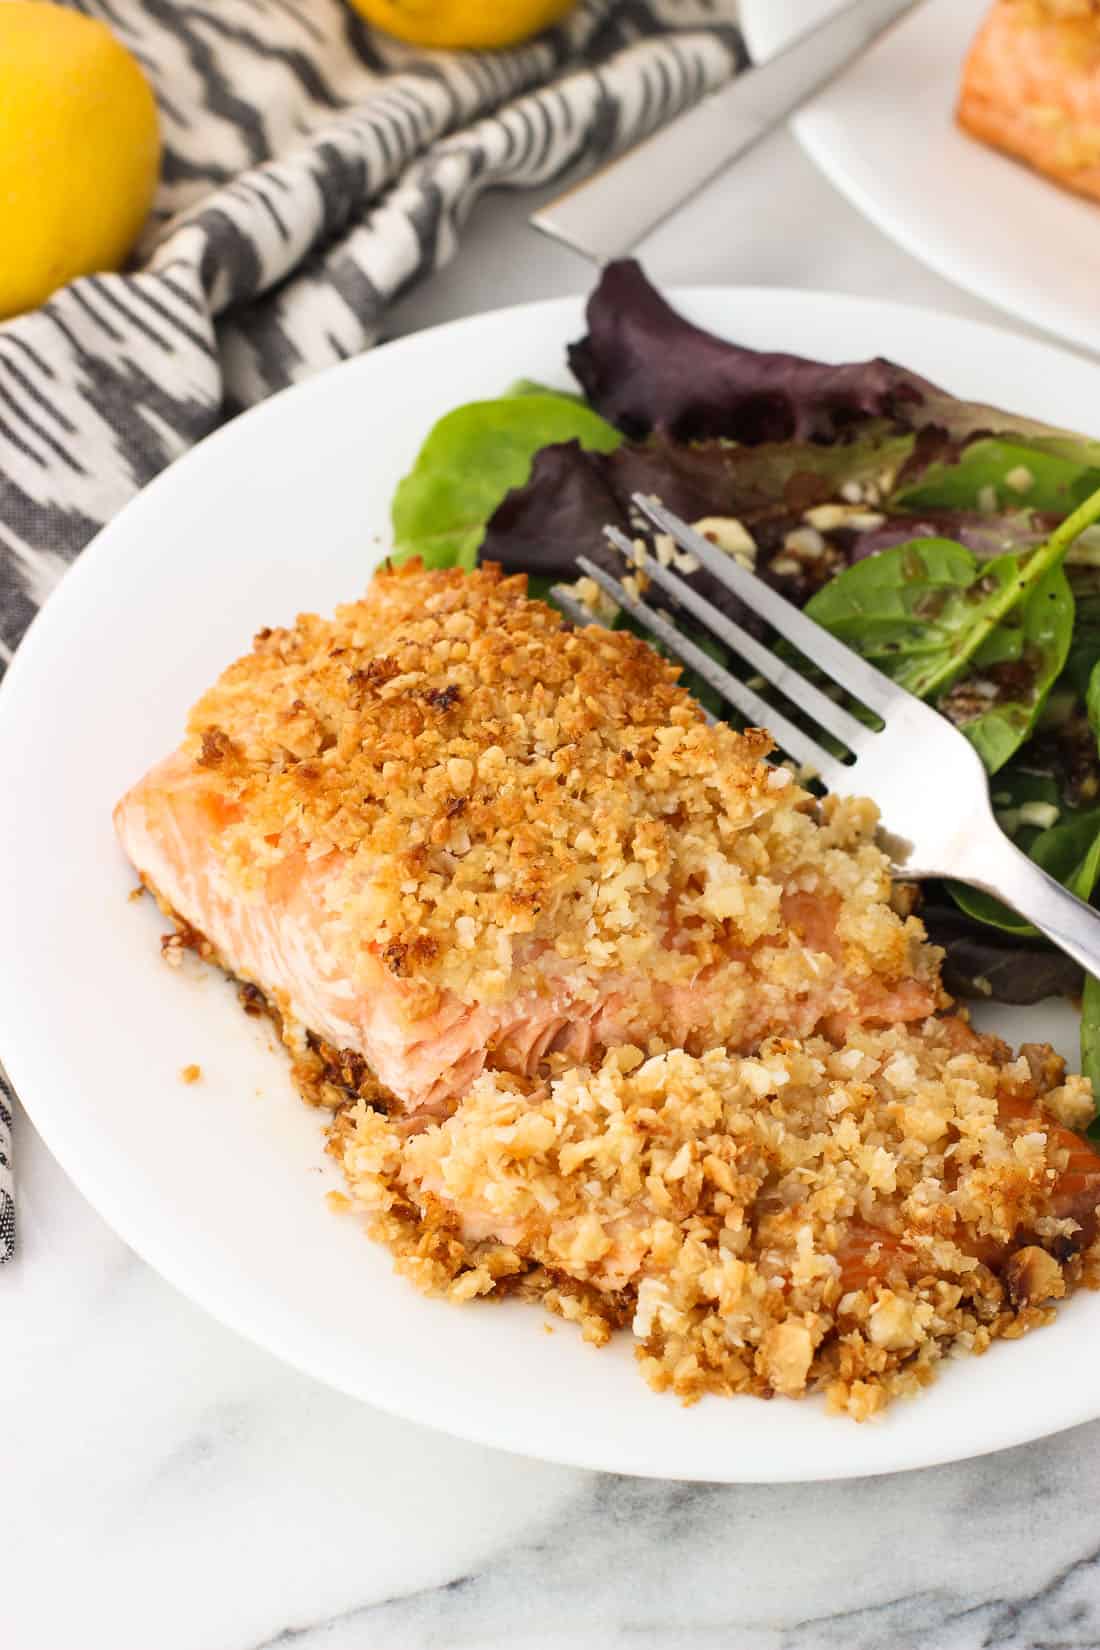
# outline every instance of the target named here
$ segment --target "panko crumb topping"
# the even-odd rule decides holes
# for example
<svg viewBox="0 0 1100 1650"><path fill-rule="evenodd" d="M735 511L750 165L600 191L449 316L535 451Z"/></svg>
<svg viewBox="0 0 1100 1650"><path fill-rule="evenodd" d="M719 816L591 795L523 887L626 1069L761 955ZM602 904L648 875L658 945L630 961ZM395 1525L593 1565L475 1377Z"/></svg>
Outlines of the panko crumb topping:
<svg viewBox="0 0 1100 1650"><path fill-rule="evenodd" d="M524 577L504 578L496 567L424 571L416 562L376 574L365 599L340 608L332 620L306 614L291 628L260 632L252 653L232 666L192 712L185 752L218 788L220 815L218 866L236 895L261 897L284 866L323 862L330 942L345 934L343 964L354 974L367 934L372 954L408 992L446 990L483 1004L547 990L554 974L628 975L691 988L713 966L799 928L782 898L826 893L831 904L816 913L830 943L774 956L772 991L824 999L828 948L854 991L872 973L900 981L916 973L935 991L935 954L921 947L923 929L889 909L889 867L874 841L877 813L865 800L828 804L821 813L785 770L767 764L768 735L708 725L671 665L629 632L572 628L549 606L527 599Z"/></svg>
<svg viewBox="0 0 1100 1650"><path fill-rule="evenodd" d="M1091 1088L1046 1049L1026 1048L1020 1057L951 1016L914 1028L851 1031L842 1043L770 1039L750 1058L715 1050L696 1059L678 1050L647 1059L635 1047L613 1050L598 1069L566 1069L542 1085L486 1072L449 1120L413 1132L360 1102L336 1118L331 1139L345 1170L351 1201L396 1253L398 1269L421 1288L459 1301L516 1289L578 1322L596 1343L629 1323L644 1379L689 1401L707 1393L773 1395L824 1391L831 1406L864 1420L895 1394L924 1386L943 1357L974 1353L1050 1320L1052 1302L1100 1274L1095 1212L1100 1186L1100 1158L1065 1126L1092 1116Z"/></svg>

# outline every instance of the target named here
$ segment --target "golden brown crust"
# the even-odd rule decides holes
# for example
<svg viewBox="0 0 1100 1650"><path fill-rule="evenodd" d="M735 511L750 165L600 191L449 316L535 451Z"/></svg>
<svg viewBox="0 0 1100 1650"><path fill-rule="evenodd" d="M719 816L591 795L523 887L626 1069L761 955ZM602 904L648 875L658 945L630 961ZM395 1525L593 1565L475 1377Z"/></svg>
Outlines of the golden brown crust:
<svg viewBox="0 0 1100 1650"><path fill-rule="evenodd" d="M929 1380L942 1357L977 1351L1049 1320L1050 1302L1097 1275L1095 1206L1100 1192L1100 1157L1043 1113L1051 1081L1057 1110L1067 1088L1089 1097L1085 1079L1067 1078L1048 1049L1015 1059L1004 1045L950 1018L920 1028L852 1031L842 1045L774 1039L750 1059L714 1051L697 1060L679 1051L645 1061L637 1049L614 1050L598 1070L570 1070L542 1088L495 1075L482 1077L451 1119L414 1133L361 1105L342 1112L332 1134L352 1196L412 1282L460 1301L499 1292L501 1278L579 1321L593 1341L631 1317L644 1378L689 1400L706 1392L798 1395L815 1388L858 1419Z"/></svg>
<svg viewBox="0 0 1100 1650"><path fill-rule="evenodd" d="M327 930L351 970L363 944L427 1015L442 987L468 1003L549 991L554 971L602 979L617 972L688 988L738 947L749 949L783 930L779 897L792 886L838 900L836 926L846 978L935 976L935 955L920 949L920 924L904 924L888 909L889 869L873 843L876 811L863 802L830 806L819 824L810 798L763 759L771 745L765 733L708 726L672 667L632 634L591 627L574 632L551 607L527 600L524 578L503 578L498 569L430 571L411 563L377 574L365 599L341 608L332 621L304 615L292 629L261 632L253 652L229 668L192 712L185 752L199 765L224 820L216 845L219 866L242 900L269 887L281 868L321 860L332 873L323 897L340 919ZM776 951L777 991L806 995L819 982L812 957L802 970Z"/></svg>

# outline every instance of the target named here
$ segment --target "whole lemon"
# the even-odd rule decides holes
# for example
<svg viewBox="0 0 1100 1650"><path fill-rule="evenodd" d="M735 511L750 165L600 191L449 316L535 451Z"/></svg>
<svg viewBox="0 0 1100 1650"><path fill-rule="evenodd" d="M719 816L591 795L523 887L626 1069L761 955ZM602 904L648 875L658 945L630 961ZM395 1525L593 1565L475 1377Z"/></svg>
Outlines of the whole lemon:
<svg viewBox="0 0 1100 1650"><path fill-rule="evenodd" d="M496 0L490 4L483 0L352 0L352 4L369 22L406 41L428 47L454 49L492 49L514 45L552 25L572 9L575 0Z"/></svg>
<svg viewBox="0 0 1100 1650"><path fill-rule="evenodd" d="M78 275L120 267L148 215L157 181L160 149L156 106L152 92L137 62L103 24L43 0L0 0L0 318L40 304L58 287Z"/></svg>

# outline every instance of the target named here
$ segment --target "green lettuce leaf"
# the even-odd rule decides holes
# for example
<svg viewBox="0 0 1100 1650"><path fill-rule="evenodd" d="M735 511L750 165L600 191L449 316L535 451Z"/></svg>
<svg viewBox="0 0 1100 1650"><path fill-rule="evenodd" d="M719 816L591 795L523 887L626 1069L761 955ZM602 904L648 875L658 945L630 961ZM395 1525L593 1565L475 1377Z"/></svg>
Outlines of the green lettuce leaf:
<svg viewBox="0 0 1100 1650"><path fill-rule="evenodd" d="M1087 716L1090 726L1100 743L1100 661L1096 661L1090 674L1085 699Z"/></svg>
<svg viewBox="0 0 1100 1650"><path fill-rule="evenodd" d="M991 773L1003 765L1026 739L1066 661L1073 629L1074 602L1061 566L1049 564L1037 579L1029 578L1030 562L1008 555L983 564L964 547L947 540L923 539L879 553L837 575L809 601L807 613L914 695L937 702L971 740ZM978 683L997 682L995 699L974 690Z"/></svg>
<svg viewBox="0 0 1100 1650"><path fill-rule="evenodd" d="M1100 486L1100 468L1095 468L1094 443L1081 441L1081 453L1090 455L1090 463L989 436L972 441L955 461L932 464L913 486L902 485L890 504L910 510L932 508L963 509L985 509L990 513L1021 509L1067 515Z"/></svg>
<svg viewBox="0 0 1100 1650"><path fill-rule="evenodd" d="M1063 670L1074 628L1074 599L1062 566L1051 567L1032 588L1019 609L994 629L974 658L975 676L989 680L990 667L1012 665L1020 667L1027 688L1006 688L988 710L972 714L967 706L968 679L965 675L937 703L955 719L979 753L989 774L998 772L1032 733L1050 692ZM956 707L966 707L961 720Z"/></svg>
<svg viewBox="0 0 1100 1650"><path fill-rule="evenodd" d="M1076 598L1076 620L1070 650L1067 658L1064 685L1073 691L1080 700L1087 703L1094 669L1100 660L1100 595L1093 593L1081 593Z"/></svg>
<svg viewBox="0 0 1100 1650"><path fill-rule="evenodd" d="M1066 810L1055 824L1044 830L1013 833L1013 838L1036 863L1080 898L1090 901L1100 878L1100 808L1082 811ZM962 910L988 924L1009 933L1034 936L1038 932L1027 921L988 895L964 885L950 883L951 893Z"/></svg>
<svg viewBox="0 0 1100 1650"><path fill-rule="evenodd" d="M1100 1100L1100 981L1090 975L1086 975L1083 989L1081 1036L1082 1073L1091 1079L1095 1096ZM1087 1134L1094 1139L1100 1137L1100 1116L1088 1127Z"/></svg>
<svg viewBox="0 0 1100 1650"><path fill-rule="evenodd" d="M431 430L409 474L398 484L391 508L396 561L418 554L428 567L474 566L487 521L509 490L526 483L535 453L548 445L575 440L589 450L608 452L618 445L622 437L603 419L572 397L525 386L521 393L461 407L444 416Z"/></svg>
<svg viewBox="0 0 1100 1650"><path fill-rule="evenodd" d="M559 390L535 380L527 378L520 378L512 383L504 393L508 397L528 395L547 395L569 401L576 405L586 406L583 396L573 391Z"/></svg>

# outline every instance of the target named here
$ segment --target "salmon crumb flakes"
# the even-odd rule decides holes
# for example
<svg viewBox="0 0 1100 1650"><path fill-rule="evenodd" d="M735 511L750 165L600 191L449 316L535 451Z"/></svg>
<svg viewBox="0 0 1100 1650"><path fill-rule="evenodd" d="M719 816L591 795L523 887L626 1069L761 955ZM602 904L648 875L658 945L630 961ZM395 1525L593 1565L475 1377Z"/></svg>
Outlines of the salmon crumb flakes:
<svg viewBox="0 0 1100 1650"><path fill-rule="evenodd" d="M641 1374L652 1387L691 1402L705 1394L824 1395L830 1409L867 1420L895 1395L919 1391L944 1358L978 1353L1052 1319L1051 1301L1100 1278L1095 1209L1100 1160L1057 1117L1087 1100L1089 1087L1044 1048L1015 1057L996 1039L978 1037L959 1016L914 1027L850 1031L839 1046L822 1038L769 1040L750 1058L716 1050L697 1058L677 1050L646 1059L635 1047L612 1050L597 1069L569 1068L542 1084L486 1072L445 1122L393 1121L363 1102L350 1102L332 1123L331 1148L343 1164L351 1201L394 1254L398 1270L420 1289L458 1302L516 1292L569 1320L596 1346L629 1325ZM1073 1190L1083 1163L1087 1191Z"/></svg>

